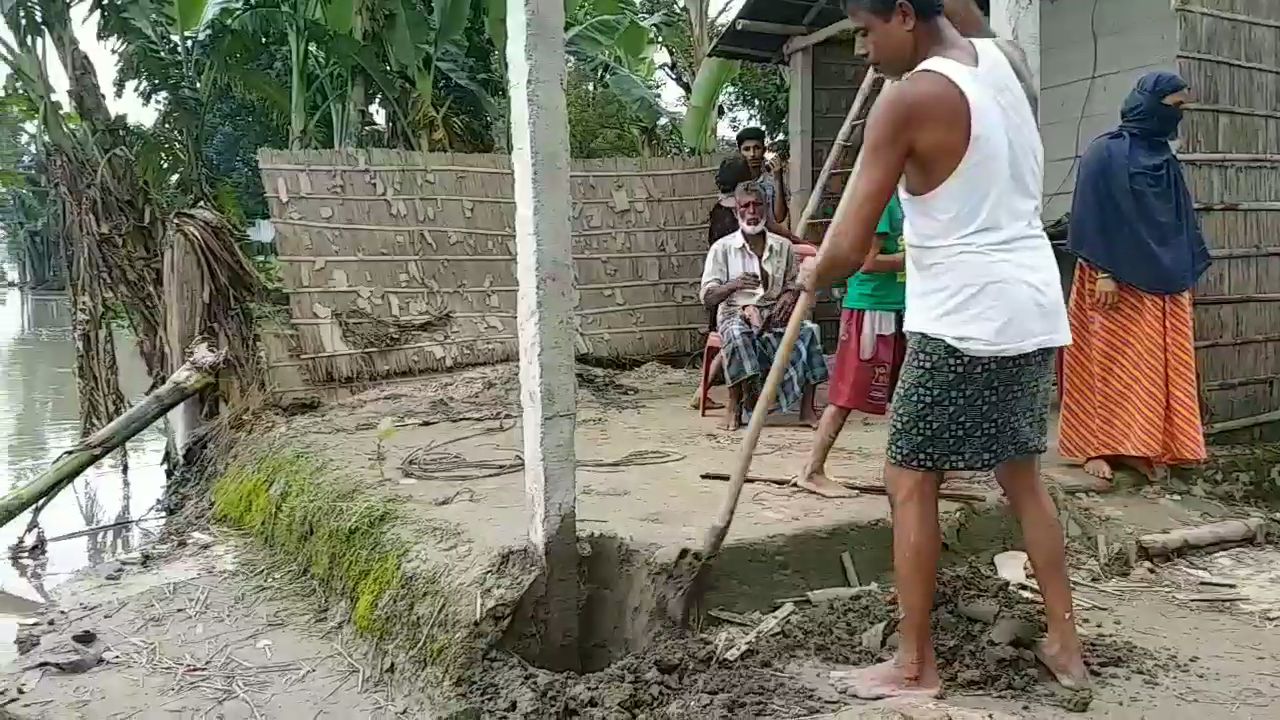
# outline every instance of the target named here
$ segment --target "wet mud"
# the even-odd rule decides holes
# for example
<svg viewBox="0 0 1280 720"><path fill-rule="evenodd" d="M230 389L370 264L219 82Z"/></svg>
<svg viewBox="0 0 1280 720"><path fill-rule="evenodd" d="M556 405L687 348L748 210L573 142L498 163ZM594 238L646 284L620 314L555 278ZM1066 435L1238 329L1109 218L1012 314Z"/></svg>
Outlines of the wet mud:
<svg viewBox="0 0 1280 720"><path fill-rule="evenodd" d="M725 661L723 653L750 630L745 624L718 624L713 620L699 632L663 631L644 650L624 656L601 671L581 675L543 671L507 653L492 653L468 697L483 717L558 718L740 717L791 718L831 712L850 702L802 668L834 669L866 665L891 656L896 643L894 620L898 612L892 592L885 589L819 605L802 605L772 634L757 640L737 662ZM934 639L946 691L952 695L981 695L1084 711L1090 703L1090 693L1071 693L1056 685L1030 652L1030 642L1044 633L1043 607L1014 593L986 567L975 564L941 571L933 619ZM1086 636L1086 658L1096 686L1136 675L1156 679L1182 669L1173 657L1161 657L1113 635L1095 632Z"/></svg>

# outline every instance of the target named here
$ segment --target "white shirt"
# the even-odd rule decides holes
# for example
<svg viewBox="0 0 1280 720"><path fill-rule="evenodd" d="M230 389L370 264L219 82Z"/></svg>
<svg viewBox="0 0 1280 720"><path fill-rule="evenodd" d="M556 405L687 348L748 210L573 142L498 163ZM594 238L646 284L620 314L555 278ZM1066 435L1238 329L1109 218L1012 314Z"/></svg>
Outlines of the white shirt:
<svg viewBox="0 0 1280 720"><path fill-rule="evenodd" d="M1011 356L1070 344L1070 332L1057 263L1041 222L1043 179L1043 148L1035 117L1010 62L992 40L973 39L979 60L976 68L943 57L929 57L912 72L931 71L947 77L963 92L969 104L971 134L967 152L951 176L932 192L916 197L900 185L899 194L905 216L904 234L909 240L904 330L938 337L966 354L978 356Z"/></svg>
<svg viewBox="0 0 1280 720"><path fill-rule="evenodd" d="M758 274L763 282L767 279L767 284L752 290L739 290L725 300L725 304L737 307L748 305L765 304L776 300L785 288L787 282L797 274L798 268L790 241L780 236L766 232L766 247L762 258L756 256L749 246L741 229L716 241L709 250L705 261L700 290L700 299L705 303L707 293L710 288L724 284L749 272Z"/></svg>

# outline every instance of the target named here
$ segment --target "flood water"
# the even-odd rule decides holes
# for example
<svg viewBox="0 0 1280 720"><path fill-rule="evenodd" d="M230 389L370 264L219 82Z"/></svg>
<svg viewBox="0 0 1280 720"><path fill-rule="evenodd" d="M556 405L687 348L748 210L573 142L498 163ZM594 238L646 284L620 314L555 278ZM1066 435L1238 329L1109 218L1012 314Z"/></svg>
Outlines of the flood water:
<svg viewBox="0 0 1280 720"><path fill-rule="evenodd" d="M158 514L153 509L163 490L164 474L160 465L165 444L162 424L156 424L129 443L127 477L114 455L81 475L42 511L39 522L49 541L46 555L38 560L11 560L8 550L27 528L30 512L0 529L0 646L0 665L14 657L13 640L22 614L48 598L48 593L79 569L129 551L159 527L158 521L124 525L63 539L59 536ZM79 439L78 403L74 373L74 349L70 329L70 307L64 295L32 295L16 289L0 288L0 466L5 474L5 493L33 478ZM122 335L116 337L122 388L131 403L146 391L148 381L144 366L131 339Z"/></svg>

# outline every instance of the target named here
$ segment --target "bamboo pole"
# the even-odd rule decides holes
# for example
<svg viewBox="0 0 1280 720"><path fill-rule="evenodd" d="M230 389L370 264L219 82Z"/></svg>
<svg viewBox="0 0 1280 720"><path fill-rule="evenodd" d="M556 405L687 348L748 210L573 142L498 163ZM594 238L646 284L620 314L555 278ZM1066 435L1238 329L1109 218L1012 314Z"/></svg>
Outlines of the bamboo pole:
<svg viewBox="0 0 1280 720"><path fill-rule="evenodd" d="M0 499L0 527L6 525L38 502L54 495L94 464L108 455L192 395L215 383L217 371L225 361L225 352L212 350L202 342L191 350L189 360L162 385L133 407L84 440L76 447L64 453L42 474L24 486L16 489Z"/></svg>
<svg viewBox="0 0 1280 720"><path fill-rule="evenodd" d="M803 241L808 226L822 199L826 185L833 171L835 165L843 156L847 148L851 147L850 137L860 117L869 111L873 92L880 73L869 67L858 90L854 100L819 174L796 227L796 235Z"/></svg>

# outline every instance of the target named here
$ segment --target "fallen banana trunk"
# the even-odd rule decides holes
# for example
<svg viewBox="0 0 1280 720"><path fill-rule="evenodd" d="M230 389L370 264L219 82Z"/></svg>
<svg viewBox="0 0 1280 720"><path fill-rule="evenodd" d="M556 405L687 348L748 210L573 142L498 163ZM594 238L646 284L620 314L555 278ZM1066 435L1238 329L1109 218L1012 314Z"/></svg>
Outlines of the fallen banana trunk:
<svg viewBox="0 0 1280 720"><path fill-rule="evenodd" d="M1144 535L1138 538L1138 545L1149 558L1163 558L1172 556L1184 551L1235 543L1253 542L1258 543L1265 542L1266 525L1262 519L1253 518L1242 520L1228 520L1207 525L1176 529L1168 532Z"/></svg>
<svg viewBox="0 0 1280 720"><path fill-rule="evenodd" d="M0 526L4 526L40 501L57 493L95 463L104 458L191 396L215 382L217 373L225 361L225 352L212 350L202 342L191 349L188 361L163 384L140 402L71 449L64 453L41 475L0 499Z"/></svg>

